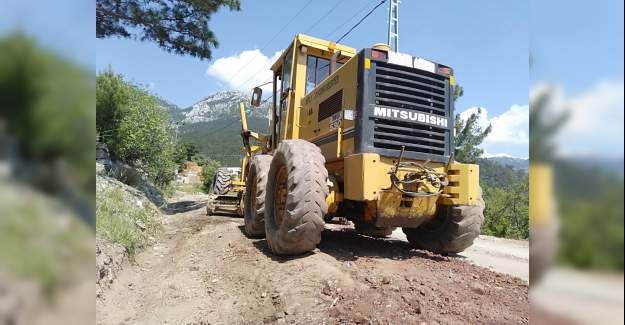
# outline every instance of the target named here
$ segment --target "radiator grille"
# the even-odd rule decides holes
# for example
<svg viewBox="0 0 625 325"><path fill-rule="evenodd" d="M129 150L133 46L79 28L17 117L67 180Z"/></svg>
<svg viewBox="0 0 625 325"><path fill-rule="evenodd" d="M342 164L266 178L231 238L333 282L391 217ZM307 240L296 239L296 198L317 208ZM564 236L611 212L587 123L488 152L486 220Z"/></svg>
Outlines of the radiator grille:
<svg viewBox="0 0 625 325"><path fill-rule="evenodd" d="M426 113L449 118L449 104L445 77L418 69L380 62L376 62L375 73L375 105L397 108L404 110ZM400 121L376 117L374 121L374 147L386 149L401 150L402 145L408 151L440 155L445 155L448 142L448 129L421 124L413 121Z"/></svg>
<svg viewBox="0 0 625 325"><path fill-rule="evenodd" d="M341 111L342 105L342 101L343 93L342 89L337 92L319 104L318 122L321 121L331 116L336 113Z"/></svg>

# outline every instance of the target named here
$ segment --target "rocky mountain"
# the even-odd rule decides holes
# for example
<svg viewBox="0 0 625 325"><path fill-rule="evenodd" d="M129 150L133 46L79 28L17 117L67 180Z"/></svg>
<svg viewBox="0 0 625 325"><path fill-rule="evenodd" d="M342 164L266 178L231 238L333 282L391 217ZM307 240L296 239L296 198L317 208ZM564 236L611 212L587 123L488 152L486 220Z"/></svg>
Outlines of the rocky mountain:
<svg viewBox="0 0 625 325"><path fill-rule="evenodd" d="M236 91L223 91L211 95L184 109L169 107L173 121L178 125L179 136L182 140L195 144L202 155L221 161L223 165L236 166L240 163L242 140L240 136L240 124L239 103L245 103L248 126L251 130L262 133L268 133L268 121L270 102L264 103L259 107L250 107L249 102L249 95Z"/></svg>
<svg viewBox="0 0 625 325"><path fill-rule="evenodd" d="M162 98L158 97L157 98L158 104L163 107L167 109L170 113L172 120L176 122L182 120L184 117L184 110L181 109L176 105Z"/></svg>
<svg viewBox="0 0 625 325"><path fill-rule="evenodd" d="M222 91L211 95L197 102L190 107L176 111L172 116L176 122L181 122L184 124L191 124L216 121L220 120L229 119L233 117L239 118L239 103L246 103L246 113L248 118L267 118L269 103L265 103L257 108L251 108L249 104L249 95L238 91Z"/></svg>

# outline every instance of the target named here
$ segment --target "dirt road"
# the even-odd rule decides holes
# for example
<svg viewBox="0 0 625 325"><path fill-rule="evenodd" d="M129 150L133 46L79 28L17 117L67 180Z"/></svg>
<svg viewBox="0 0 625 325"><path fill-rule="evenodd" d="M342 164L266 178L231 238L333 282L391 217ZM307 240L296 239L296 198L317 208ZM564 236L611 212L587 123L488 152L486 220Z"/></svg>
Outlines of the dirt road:
<svg viewBox="0 0 625 325"><path fill-rule="evenodd" d="M303 256L284 258L271 255L265 239L250 240L243 235L242 219L219 216L206 216L201 205L192 201L203 202L205 196L183 197L180 205L195 209L168 216L158 244L138 254L134 263L126 266L109 289L102 293L96 303L97 324L250 324L269 323L300 324L441 324L455 323L527 324L529 316L528 288L526 281L467 263L463 257L446 257L412 249L402 240L382 240L361 236L345 226L329 225L323 235L321 244L315 252Z"/></svg>
<svg viewBox="0 0 625 325"><path fill-rule="evenodd" d="M505 239L482 235L476 239L473 245L463 252L459 254L459 256L476 265L486 267L500 273L504 273L510 275L529 281L529 241ZM400 240L406 241L406 236L399 228L393 232L391 237Z"/></svg>
<svg viewBox="0 0 625 325"><path fill-rule="evenodd" d="M547 272L540 283L533 287L530 294L533 305L532 312L539 309L553 317L565 319L570 323L577 324L624 324L624 285L623 274L606 274L562 268L553 268ZM550 324L546 320L539 324Z"/></svg>

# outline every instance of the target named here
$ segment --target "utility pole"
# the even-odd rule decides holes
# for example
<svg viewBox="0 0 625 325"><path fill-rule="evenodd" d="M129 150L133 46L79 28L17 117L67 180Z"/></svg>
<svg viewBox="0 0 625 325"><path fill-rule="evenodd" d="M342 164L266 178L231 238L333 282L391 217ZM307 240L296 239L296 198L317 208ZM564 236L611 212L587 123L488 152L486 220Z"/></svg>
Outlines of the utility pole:
<svg viewBox="0 0 625 325"><path fill-rule="evenodd" d="M398 22L399 0L390 0L389 5L388 35L388 39L387 43L393 51L398 52L399 50L399 37Z"/></svg>

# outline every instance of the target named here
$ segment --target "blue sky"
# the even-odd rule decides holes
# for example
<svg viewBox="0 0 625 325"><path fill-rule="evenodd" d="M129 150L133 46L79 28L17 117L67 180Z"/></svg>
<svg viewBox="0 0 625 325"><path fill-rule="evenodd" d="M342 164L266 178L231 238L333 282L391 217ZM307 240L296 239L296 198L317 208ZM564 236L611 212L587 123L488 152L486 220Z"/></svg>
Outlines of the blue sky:
<svg viewBox="0 0 625 325"><path fill-rule="evenodd" d="M496 1L452 2L431 1L403 1L400 8L400 51L424 57L453 66L456 72L456 80L465 87L465 95L458 107L477 105L488 107L495 113L505 110L512 104L526 104L529 75L527 68L527 56L529 39L527 3L520 1L506 2ZM110 64L113 69L132 77L138 82L153 85L154 91L178 105L184 107L222 88L218 82L204 73L210 63L187 57L179 57L165 53L152 44L125 40L110 39L97 41L97 69L101 70ZM240 12L221 11L212 17L211 28L219 36L220 47L214 51L214 59L231 56L246 50L259 49L309 0L285 1L243 1ZM336 5L337 0L314 0L304 13L300 16L263 51L267 57L284 48L296 33L303 32L322 37L333 30L369 2L369 8L379 1L344 0L311 31L310 27ZM357 48L367 47L374 43L386 41L386 6L382 6L343 42ZM358 19L351 21L332 35L334 40Z"/></svg>
<svg viewBox="0 0 625 325"><path fill-rule="evenodd" d="M95 14L95 1L75 0L65 0L62 5L55 1L35 0L0 0L0 35L13 31L19 30L36 38L40 44L57 52L87 67L93 67L95 62Z"/></svg>
<svg viewBox="0 0 625 325"><path fill-rule="evenodd" d="M163 97L182 107L186 107L211 93L233 87L227 81L233 76L227 74L254 58L254 62L239 76L265 70L274 55L285 47L296 33L301 32L335 41L379 1L375 0L316 0L259 54L250 52L244 56L242 52L260 49L296 13L309 1L244 1L240 13L223 10L212 17L211 28L219 36L220 47L214 51L212 63L192 58L170 55L151 43L141 43L130 40L109 39L96 41L98 72L111 64L114 70L132 78ZM527 105L529 81L528 61L529 41L528 3L524 1L441 1L430 0L426 1L403 1L400 6L400 51L454 66L457 82L463 85L466 94L458 101L457 112L473 106L481 106L490 119L506 112L514 105ZM342 42L353 47L362 48L386 41L387 6L383 5ZM527 123L513 120L515 130L506 134L504 140L485 144L485 150L494 153L506 152L516 156L527 156ZM234 61L211 74L207 74L208 67L221 59L230 58ZM244 88L251 88L254 84L249 82ZM524 140L508 144L519 137ZM262 76L257 82L264 82Z"/></svg>
<svg viewBox="0 0 625 325"><path fill-rule="evenodd" d="M623 108L624 104L623 67L623 0L567 1L561 0L553 1L530 0L530 7L530 46L533 59L531 74L532 89L540 90L546 84L555 85L556 89L551 109L555 111L568 111L569 119L560 132L556 135L557 153L566 156L595 156L623 159Z"/></svg>
<svg viewBox="0 0 625 325"><path fill-rule="evenodd" d="M484 121L499 124L497 135L483 145L490 154L506 153L518 156L527 156L527 122L520 119L526 114L530 84L547 82L561 86L562 97L569 101L597 103L597 98L605 98L605 93L616 95L610 102L611 108L603 109L607 118L615 115L621 126L620 137L622 145L623 26L623 2L616 0L603 0L590 3L560 0L546 2L537 0L521 1L481 0L468 1L434 0L404 0L400 6L400 51L450 65L455 68L456 80L465 87L465 95L456 106L458 112L480 106L489 114ZM240 58L243 52L259 49L309 0L271 1L242 0L242 12L223 10L212 17L211 27L221 41L212 62L166 53L152 43L116 39L94 40L94 3L81 0L66 0L62 6L49 1L0 0L0 35L17 27L38 38L42 44L72 59L98 71L110 64L114 69L181 107L185 107L214 92L231 87L220 73L207 74L208 69L227 59ZM355 22L362 13L337 30L338 26L361 9L374 7L378 0L314 0L307 10L291 24L254 61L269 60L278 51L284 48L295 33L300 32L336 39ZM343 42L359 49L386 40L386 6L382 6ZM531 80L528 70L528 50L534 58ZM607 143L603 151L615 151ZM606 106L605 100L599 100L597 105ZM309 28L320 19L316 27Z"/></svg>
<svg viewBox="0 0 625 325"><path fill-rule="evenodd" d="M570 94L578 94L587 90L591 85L607 80L623 80L624 67L623 62L623 1L617 0L571 1L546 1L532 0L530 20L531 48L533 59L532 82L550 82L564 85Z"/></svg>

